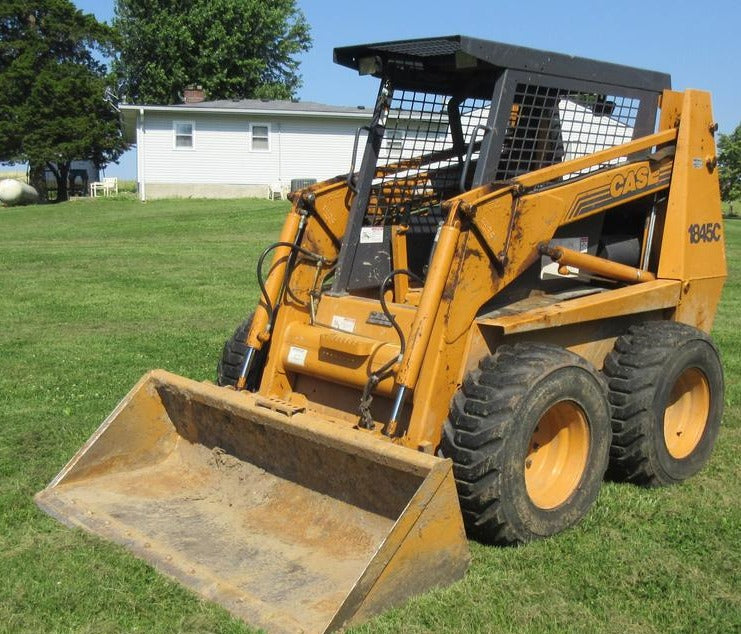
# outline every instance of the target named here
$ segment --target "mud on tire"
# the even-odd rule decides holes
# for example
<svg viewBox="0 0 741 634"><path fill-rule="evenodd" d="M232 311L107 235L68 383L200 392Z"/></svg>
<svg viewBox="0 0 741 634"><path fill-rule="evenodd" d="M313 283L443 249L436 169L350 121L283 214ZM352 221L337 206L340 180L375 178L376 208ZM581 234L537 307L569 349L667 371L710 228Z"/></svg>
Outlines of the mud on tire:
<svg viewBox="0 0 741 634"><path fill-rule="evenodd" d="M502 345L494 355L484 358L477 369L469 374L453 400L449 416L444 426L441 453L452 459L461 507L468 534L483 541L504 544L521 543L552 535L578 522L587 512L596 498L607 466L611 435L606 385L595 369L581 357L556 346L541 344Z"/></svg>
<svg viewBox="0 0 741 634"><path fill-rule="evenodd" d="M633 327L616 341L613 351L606 358L604 368L610 390L613 436L609 474L611 478L648 486L666 485L680 482L698 472L709 459L721 422L724 394L723 372L718 351L708 335L690 326L675 322L647 322Z"/></svg>

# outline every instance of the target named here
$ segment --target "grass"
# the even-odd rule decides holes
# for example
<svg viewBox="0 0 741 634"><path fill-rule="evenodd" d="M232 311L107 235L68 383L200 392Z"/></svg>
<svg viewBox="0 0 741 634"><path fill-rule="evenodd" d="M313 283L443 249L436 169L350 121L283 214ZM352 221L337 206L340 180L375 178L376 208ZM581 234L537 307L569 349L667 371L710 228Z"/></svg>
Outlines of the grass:
<svg viewBox="0 0 741 634"><path fill-rule="evenodd" d="M140 376L157 366L197 379L211 379L222 342L257 299L253 265L261 248L276 237L286 203L266 201L162 201L143 204L129 200L99 200L0 210L0 586L0 632L251 632L216 605L204 602L117 547L77 531L68 530L36 509L31 496L46 485ZM741 220L725 222L730 273L713 333L723 353L727 376L726 410L723 429L711 462L702 473L681 486L653 491L607 482L594 509L578 527L552 539L515 549L490 548L472 542L473 563L465 579L449 588L432 591L356 630L365 633L396 632L731 632L741 624L741 488L739 446L741 422Z"/></svg>
<svg viewBox="0 0 741 634"><path fill-rule="evenodd" d="M722 204L722 210L725 218L737 218L741 216L741 200L737 200L730 201L724 201Z"/></svg>

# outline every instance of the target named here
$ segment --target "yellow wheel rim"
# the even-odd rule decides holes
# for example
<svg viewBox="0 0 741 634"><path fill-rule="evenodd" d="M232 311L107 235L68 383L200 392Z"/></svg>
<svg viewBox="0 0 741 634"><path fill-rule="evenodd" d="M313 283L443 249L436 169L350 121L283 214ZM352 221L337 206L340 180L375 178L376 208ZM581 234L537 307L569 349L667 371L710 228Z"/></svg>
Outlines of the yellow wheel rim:
<svg viewBox="0 0 741 634"><path fill-rule="evenodd" d="M710 388L706 377L698 368L688 368L679 376L670 393L669 401L664 414L664 436L665 444L670 455L677 460L687 457L697 446L706 427L710 408Z"/></svg>
<svg viewBox="0 0 741 634"><path fill-rule="evenodd" d="M566 502L579 485L586 467L590 442L590 432L586 416L581 407L572 401L563 401L554 405L545 412L536 426L529 443L525 464L525 480L527 492L533 504L542 509L552 509Z"/></svg>

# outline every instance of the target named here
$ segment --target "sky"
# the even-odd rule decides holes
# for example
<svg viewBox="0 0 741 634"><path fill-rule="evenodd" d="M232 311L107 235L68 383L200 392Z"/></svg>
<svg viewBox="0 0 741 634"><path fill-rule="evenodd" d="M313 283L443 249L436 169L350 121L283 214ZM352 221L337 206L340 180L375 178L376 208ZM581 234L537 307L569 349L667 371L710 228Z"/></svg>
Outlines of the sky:
<svg viewBox="0 0 741 634"><path fill-rule="evenodd" d="M671 75L673 89L696 88L711 91L713 98L714 114L722 133L730 133L741 121L741 0L624 0L620 3L585 0L457 0L374 0L370 3L344 0L297 0L311 27L314 45L310 51L300 56L303 85L298 92L299 99L337 105L373 105L378 81L370 77L360 77L351 70L334 64L332 58L333 47L390 40L461 34L665 72ZM113 18L113 0L73 0L78 7L105 22ZM122 156L119 165L110 165L105 172L109 176L132 179L136 176L135 149Z"/></svg>

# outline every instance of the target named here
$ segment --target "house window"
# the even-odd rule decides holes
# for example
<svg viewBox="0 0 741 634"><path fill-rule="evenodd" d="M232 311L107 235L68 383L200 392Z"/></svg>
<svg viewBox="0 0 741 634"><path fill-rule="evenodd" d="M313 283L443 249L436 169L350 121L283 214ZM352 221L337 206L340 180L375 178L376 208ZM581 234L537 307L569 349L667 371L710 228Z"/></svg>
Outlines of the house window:
<svg viewBox="0 0 741 634"><path fill-rule="evenodd" d="M404 147L405 136L403 132L396 130L387 133L383 139L383 147L386 151L387 158L397 158L401 157Z"/></svg>
<svg viewBox="0 0 741 634"><path fill-rule="evenodd" d="M191 121L173 121L174 141L174 149L193 149L194 145L194 132L195 124Z"/></svg>
<svg viewBox="0 0 741 634"><path fill-rule="evenodd" d="M270 151L270 124L253 124L251 127L251 151Z"/></svg>

